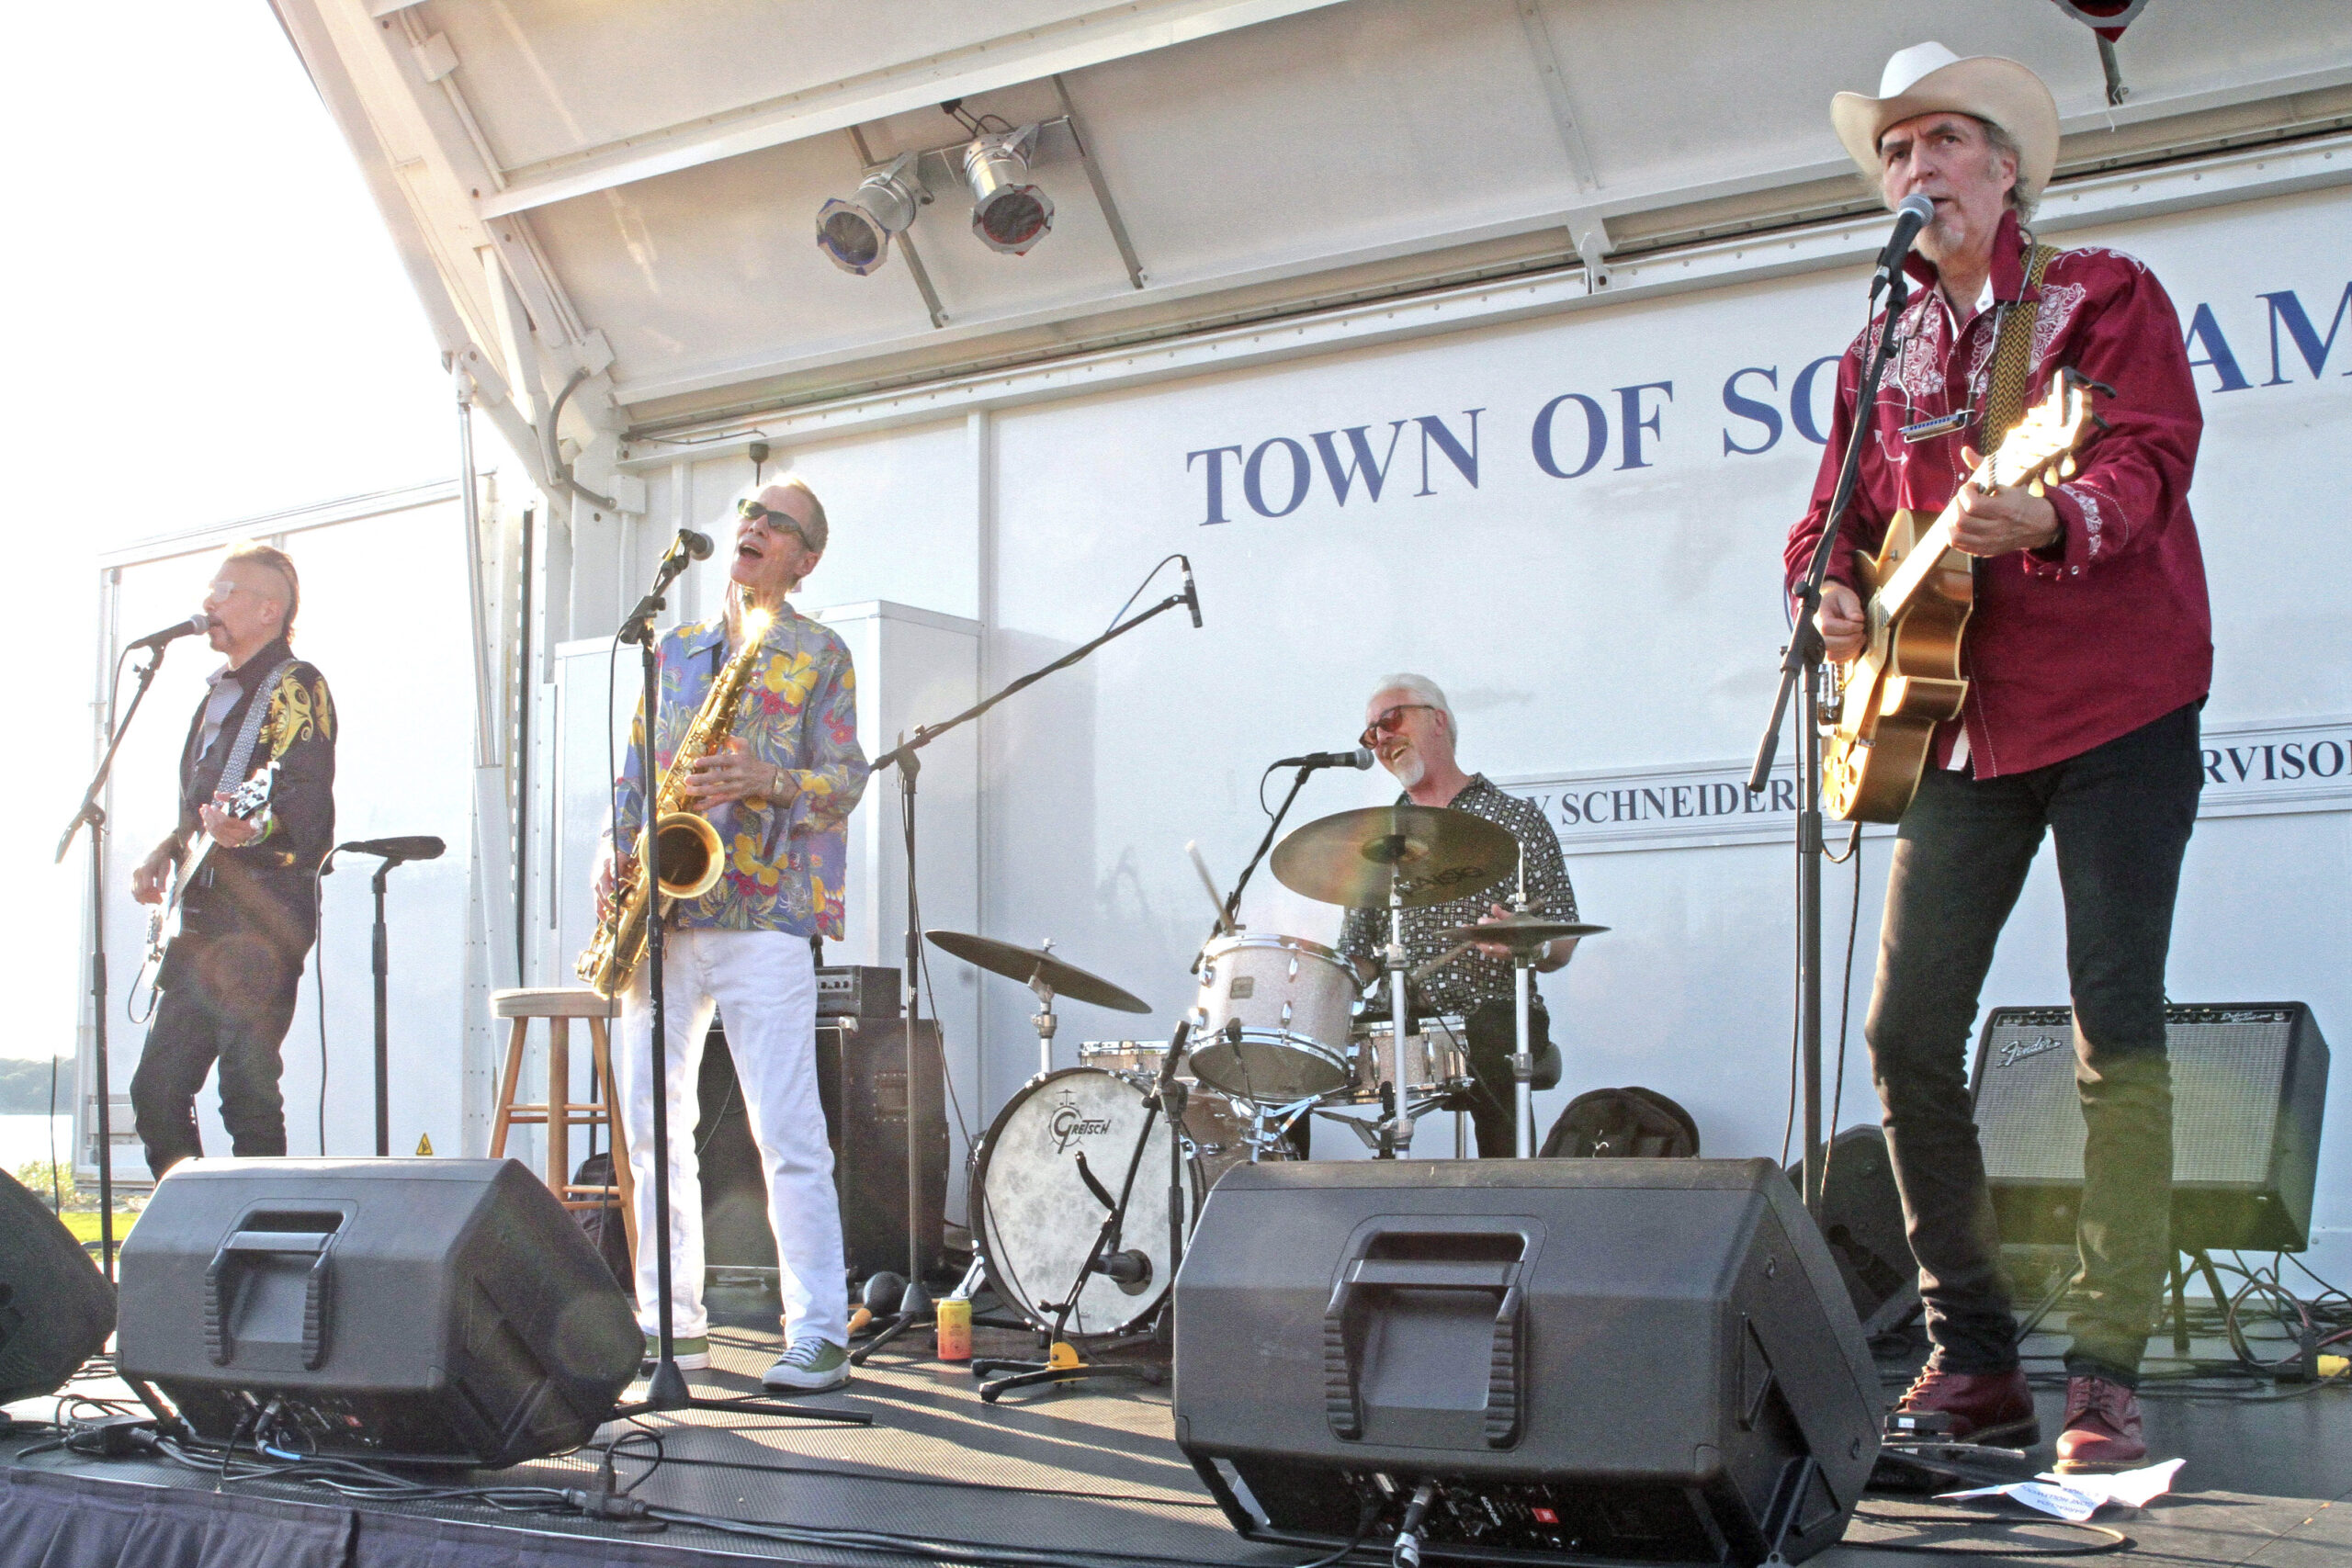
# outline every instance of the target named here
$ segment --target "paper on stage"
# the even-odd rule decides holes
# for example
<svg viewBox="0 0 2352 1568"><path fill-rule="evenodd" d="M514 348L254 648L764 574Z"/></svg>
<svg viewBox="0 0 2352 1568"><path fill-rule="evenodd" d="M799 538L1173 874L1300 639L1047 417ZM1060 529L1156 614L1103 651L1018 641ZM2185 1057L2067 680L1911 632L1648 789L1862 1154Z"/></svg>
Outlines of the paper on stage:
<svg viewBox="0 0 2352 1568"><path fill-rule="evenodd" d="M2184 1460L2175 1459L2137 1470L2113 1474L2059 1474L2048 1472L2037 1480L1939 1495L1939 1500L1957 1500L2004 1495L2042 1512L2071 1522L2087 1521L2102 1506L2111 1503L2138 1507L2166 1493Z"/></svg>

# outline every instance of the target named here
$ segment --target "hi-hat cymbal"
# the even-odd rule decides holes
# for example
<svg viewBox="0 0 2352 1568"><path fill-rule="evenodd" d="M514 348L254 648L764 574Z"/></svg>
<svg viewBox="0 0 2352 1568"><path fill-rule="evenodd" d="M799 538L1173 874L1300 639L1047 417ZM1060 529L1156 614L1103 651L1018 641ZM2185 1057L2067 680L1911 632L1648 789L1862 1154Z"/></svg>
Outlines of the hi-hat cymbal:
<svg viewBox="0 0 2352 1568"><path fill-rule="evenodd" d="M1537 950L1556 940L1585 937L1608 931L1606 926L1553 919L1531 914L1514 913L1485 922L1463 925L1435 933L1438 940L1460 944L1488 943L1509 946L1514 953Z"/></svg>
<svg viewBox="0 0 2352 1568"><path fill-rule="evenodd" d="M1151 1012L1150 1006L1108 981L1071 964L1043 948L1032 949L974 934L936 930L924 932L933 945L984 970L1027 984L1039 979L1057 996L1116 1010L1139 1014Z"/></svg>
<svg viewBox="0 0 2352 1568"><path fill-rule="evenodd" d="M1508 829L1462 810L1400 804L1333 814L1295 829L1274 851L1270 863L1277 878L1293 890L1320 901L1353 907L1385 907L1393 880L1404 905L1410 907L1439 903L1472 895L1514 873L1519 844Z"/></svg>

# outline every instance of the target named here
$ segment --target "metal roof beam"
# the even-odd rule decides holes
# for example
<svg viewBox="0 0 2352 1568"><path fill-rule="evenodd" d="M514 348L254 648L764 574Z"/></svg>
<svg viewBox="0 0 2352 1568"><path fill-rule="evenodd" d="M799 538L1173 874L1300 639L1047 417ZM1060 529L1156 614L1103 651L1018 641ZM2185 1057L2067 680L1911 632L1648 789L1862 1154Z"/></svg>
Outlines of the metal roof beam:
<svg viewBox="0 0 2352 1568"><path fill-rule="evenodd" d="M628 142L508 174L508 185L481 197L478 209L485 219L523 211L776 145L843 130L907 111L1151 51L1337 4L1340 0L1162 0L1107 6L1057 24L986 40L773 100L728 115L628 139Z"/></svg>

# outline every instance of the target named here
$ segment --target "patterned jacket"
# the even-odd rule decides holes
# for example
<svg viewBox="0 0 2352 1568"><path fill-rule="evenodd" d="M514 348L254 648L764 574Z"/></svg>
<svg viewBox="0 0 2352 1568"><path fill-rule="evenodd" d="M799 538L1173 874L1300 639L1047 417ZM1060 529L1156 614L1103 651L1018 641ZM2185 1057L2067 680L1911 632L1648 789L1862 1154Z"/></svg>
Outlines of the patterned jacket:
<svg viewBox="0 0 2352 1568"><path fill-rule="evenodd" d="M847 818L863 793L868 770L856 734L854 677L848 650L834 632L785 606L777 613L763 641L765 651L751 679L733 732L756 756L791 772L800 788L788 807L756 809L739 800L707 813L729 856L721 879L707 894L673 910L673 925L733 930L774 930L801 936L842 936ZM722 617L673 629L660 641L660 711L655 738L657 768L665 772L728 656L726 621ZM645 800L639 770L643 718L641 701L615 800L616 841L634 847L640 830Z"/></svg>
<svg viewBox="0 0 2352 1568"><path fill-rule="evenodd" d="M2108 249L2060 250L2048 265L2035 302L2029 402L2037 400L2056 369L2069 367L2116 389L2093 406L2107 423L2078 453L2079 473L2048 491L2063 532L2052 547L1980 561L1963 658L1971 683L1960 719L1941 727L1935 761L1950 766L1962 725L1975 777L2018 773L2072 758L2206 695L2213 658L2204 567L2187 498L2203 423L2180 321L2167 294L2142 261ZM1974 425L1911 444L1899 434L1905 426L1984 406L1997 310L1955 323L1931 265L1915 254L1908 269L1923 285L1905 310L1864 445L1858 490L1829 571L1851 586L1854 547L1877 548L1894 510L1940 512L1966 477L1960 446L1985 447ZM1843 355L1835 415L1809 509L1790 535L1785 558L1788 586L1797 584L1818 538L1853 424L1864 355L1878 330L1875 323ZM2024 239L2011 213L1996 237L1990 288L1996 302L2017 301L2024 291Z"/></svg>
<svg viewBox="0 0 2352 1568"><path fill-rule="evenodd" d="M299 958L315 933L314 878L317 867L334 842L336 715L326 682L314 665L296 660L266 696L269 705L249 762L249 774L274 761L277 766L267 828L255 843L235 849L215 846L186 897L186 931L214 937L236 929L262 935L284 954ZM198 810L224 786L220 774L256 694L246 688L220 720L209 749L204 747L206 702L197 705L179 762L179 818L174 837L175 851L182 853L201 829ZM216 671L209 684L256 682L291 656L287 641L280 637L258 651L237 671Z"/></svg>

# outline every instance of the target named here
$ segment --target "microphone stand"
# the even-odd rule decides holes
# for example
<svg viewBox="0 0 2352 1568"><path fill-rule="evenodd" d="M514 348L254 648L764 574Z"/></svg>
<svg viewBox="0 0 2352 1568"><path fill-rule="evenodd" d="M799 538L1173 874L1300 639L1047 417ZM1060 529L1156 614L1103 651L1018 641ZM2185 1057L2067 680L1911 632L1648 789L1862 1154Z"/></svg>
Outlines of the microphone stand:
<svg viewBox="0 0 2352 1568"><path fill-rule="evenodd" d="M1158 604L1043 666L1015 679L975 705L936 725L918 726L910 738L869 762L868 777L892 767L898 770L901 794L901 819L906 858L905 1006L905 1055L910 1110L906 1156L908 1232L908 1280L898 1313L876 1321L876 1337L894 1337L932 1311L932 1303L922 1284L927 1261L922 1226L920 1141L915 1135L911 1109L918 1072L917 1027L920 1012L922 957L917 841L917 796L921 750L942 736L975 719L1011 696L1051 674L1083 660L1100 648L1170 610L1187 606L1197 616L1197 603L1188 578L1186 590L1165 597ZM946 1057L942 1041L942 1071Z"/></svg>
<svg viewBox="0 0 2352 1568"><path fill-rule="evenodd" d="M1185 1052L1190 1021L1181 1021L1164 1056L1157 1082L1146 1100L1146 1110L1116 1201L1109 1202L1104 1221L1064 1301L1057 1308L1044 1361L994 1359L975 1359L970 1370L977 1378L997 1371L1010 1374L982 1382L980 1399L992 1404L1006 1392L1036 1384L1106 1377L1130 1377L1154 1385L1165 1381L1161 1368L1148 1362L1082 1362L1067 1344L1068 1325L1091 1278L1099 1273L1118 1280L1121 1267L1114 1264L1134 1189L1157 1120L1165 1115L1170 1151L1170 1294L1162 1311L1173 1313L1173 1279L1182 1257L1183 1144L1182 1124L1187 1089L1175 1075ZM1108 1198L1085 1166L1079 1155L1080 1176L1101 1201ZM1135 1280L1132 1261L1125 1268L1133 1283L1148 1283L1148 1256L1143 1257L1142 1278Z"/></svg>
<svg viewBox="0 0 2352 1568"><path fill-rule="evenodd" d="M1241 897L1250 880L1271 849L1283 819L1310 774L1317 770L1318 764L1309 762L1298 764L1292 784L1252 855L1239 874L1224 905L1222 918L1210 931L1201 952L1226 929L1239 930L1236 918ZM1199 958L1196 953L1193 968L1197 970Z"/></svg>
<svg viewBox="0 0 2352 1568"><path fill-rule="evenodd" d="M1802 1189L1805 1207L1819 1220L1826 1156L1821 1095L1821 867L1826 849L1820 798L1821 740L1819 724L1825 649L1815 619L1827 570L1859 479L1859 466L1878 390L1896 337L1897 322L1909 299L1908 278L1898 265L1889 270L1883 325L1868 363L1857 402L1853 426L1821 535L1797 595L1797 612L1789 644L1782 651L1781 677L1768 724L1747 784L1751 793L1766 789L1792 693L1801 694L1797 748L1798 999L1804 1123Z"/></svg>
<svg viewBox="0 0 2352 1568"><path fill-rule="evenodd" d="M387 878L390 871L405 863L409 857L386 854L370 880L373 901L372 942L375 1154L379 1158L390 1156L389 1109L389 1004L388 1000L389 943L386 910ZM328 860L348 849L356 852L381 853L355 845L344 845L330 852Z"/></svg>
<svg viewBox="0 0 2352 1568"><path fill-rule="evenodd" d="M659 710L659 637L652 623L665 604L665 590L691 563L682 541L663 556L653 586L624 619L617 637L639 647L641 713L636 753L640 782L641 859L648 895L646 965L650 1003L655 1218L653 1242L657 1248L657 1361L643 1401L616 1406L608 1419L690 1409L778 1415L869 1427L872 1418L861 1413L788 1404L756 1396L709 1399L691 1393L674 1358L668 1111L666 1089L667 1019L663 967L666 915L660 888L660 847L651 815L659 784L656 746Z"/></svg>
<svg viewBox="0 0 2352 1568"><path fill-rule="evenodd" d="M98 801L107 783L116 755L163 661L169 642L153 643L148 662L134 669L137 683L131 702L110 731L107 746L87 786L82 802L59 840L52 863L62 863L77 831L86 824L89 829L91 944L90 956L93 1012L93 1064L96 1106L100 1213L101 1269L110 1281L115 1276L115 1245L111 1221L113 1194L107 969L104 911L104 838L107 815Z"/></svg>

